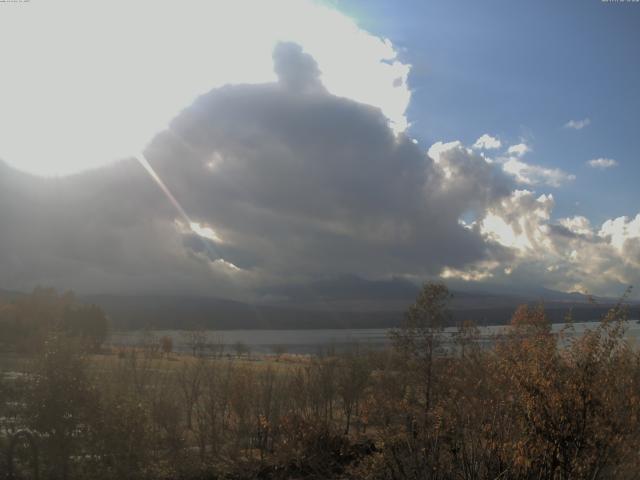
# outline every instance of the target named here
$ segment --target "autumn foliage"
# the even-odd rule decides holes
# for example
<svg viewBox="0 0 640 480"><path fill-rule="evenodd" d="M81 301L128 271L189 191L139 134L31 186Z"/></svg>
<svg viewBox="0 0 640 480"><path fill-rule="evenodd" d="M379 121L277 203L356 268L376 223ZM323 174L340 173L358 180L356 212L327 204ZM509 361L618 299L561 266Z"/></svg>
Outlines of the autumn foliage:
<svg viewBox="0 0 640 480"><path fill-rule="evenodd" d="M383 351L360 350L316 356L294 362L251 362L247 356L231 357L205 355L200 348L191 355L172 354L168 345L149 354L132 348L116 356L91 356L79 338L59 330L46 337L41 351L23 380L0 384L0 442L23 425L39 433L44 478L147 479L263 478L454 479L570 480L639 478L640 460L636 447L640 436L640 352L625 338L626 314L623 301L590 330L581 331L569 321L561 331L552 329L542 306L520 306L513 315L511 325L492 338L467 321L454 330L447 329L449 292L443 285L427 284L407 314L405 324L392 333L392 347Z"/></svg>

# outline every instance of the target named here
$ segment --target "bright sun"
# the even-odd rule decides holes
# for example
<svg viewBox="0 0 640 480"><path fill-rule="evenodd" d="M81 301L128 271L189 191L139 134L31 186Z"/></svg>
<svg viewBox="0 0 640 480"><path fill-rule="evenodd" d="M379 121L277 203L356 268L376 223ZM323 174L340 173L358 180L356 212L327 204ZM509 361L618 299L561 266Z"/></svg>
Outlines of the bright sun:
<svg viewBox="0 0 640 480"><path fill-rule="evenodd" d="M287 0L269 2L241 0L176 2L155 0L95 2L59 0L55 2L32 2L14 5L0 16L0 40L4 46L2 86L0 94L0 158L23 170L42 175L61 175L99 166L142 150L155 133L166 127L168 121L200 94L225 83L254 83L274 80L271 53L276 42L282 40L296 41L316 59L323 73L323 82L332 93L381 107L397 132L407 127L404 112L411 96L405 82L410 67L395 60L396 53L390 43L359 29L353 21L336 11L311 1Z"/></svg>

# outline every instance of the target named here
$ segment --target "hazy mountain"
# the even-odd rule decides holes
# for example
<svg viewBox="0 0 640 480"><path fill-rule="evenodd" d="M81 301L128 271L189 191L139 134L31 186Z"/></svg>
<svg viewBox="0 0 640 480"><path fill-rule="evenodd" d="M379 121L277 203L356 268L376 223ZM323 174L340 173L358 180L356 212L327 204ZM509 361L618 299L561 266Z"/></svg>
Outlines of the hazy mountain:
<svg viewBox="0 0 640 480"><path fill-rule="evenodd" d="M186 328L243 329L356 328L391 327L399 325L408 306L413 302L418 291L418 286L404 279L372 281L353 276L344 276L334 279L327 279L301 287L297 285L266 293L263 300L251 303L206 297L172 296L134 296L100 295L84 296L81 300L101 306L111 318L115 328ZM615 301L610 299L599 299L598 304L592 304L587 296L576 293L565 293L548 290L527 293L511 294L471 291L453 291L451 303L452 322L470 319L480 324L503 324L508 322L517 305L543 303L552 321L563 321L571 309L575 321L597 320ZM637 316L637 305L633 305L631 314Z"/></svg>
<svg viewBox="0 0 640 480"><path fill-rule="evenodd" d="M298 329L321 328L381 328L399 325L408 307L414 300L419 290L419 286L401 277L376 282L355 276L342 276L334 278L328 278L302 286L298 284L267 292L259 301L243 302L203 296L151 295L126 295L100 294L79 296L80 302L99 305L109 316L114 329L191 329L196 328L219 329ZM575 321L585 321L597 319L615 303L614 299L596 299L596 305L586 296L578 293L566 293L543 289L537 291L502 293L475 291L453 290L450 306L454 323L469 319L483 325L507 323L517 305L543 303L552 321L562 322L571 309ZM25 293L0 290L0 301L13 301ZM632 303L630 313L632 318L638 318L638 303Z"/></svg>

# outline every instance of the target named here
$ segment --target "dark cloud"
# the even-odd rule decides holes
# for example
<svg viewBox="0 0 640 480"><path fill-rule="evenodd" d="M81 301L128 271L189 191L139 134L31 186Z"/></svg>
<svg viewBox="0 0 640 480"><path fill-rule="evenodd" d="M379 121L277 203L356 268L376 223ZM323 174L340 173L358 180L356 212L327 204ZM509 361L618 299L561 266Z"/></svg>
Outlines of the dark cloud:
<svg viewBox="0 0 640 480"><path fill-rule="evenodd" d="M139 285L142 290L150 285L163 289L181 288L177 279L199 278L206 281L208 272L175 246L179 240L172 218L174 214L166 200L141 167L134 160L127 160L102 169L67 177L46 179L25 175L0 162L0 221L4 227L0 230L0 285L5 288L30 288L38 283L86 291L119 291Z"/></svg>
<svg viewBox="0 0 640 480"><path fill-rule="evenodd" d="M325 90L320 80L320 71L314 59L309 55L303 52L299 44L284 42L279 44L275 47L273 55L274 65L274 70L278 77L279 84L284 88L292 92L324 92Z"/></svg>
<svg viewBox="0 0 640 480"><path fill-rule="evenodd" d="M135 160L126 160L101 169L58 179L29 177L0 163L0 265L0 286L13 288L45 283L85 291L187 291L221 296L262 289L267 285L345 274L376 278L398 275L437 275L443 267L462 269L468 264L505 254L475 231L459 224L458 219L469 210L480 216L486 207L509 192L509 180L481 157L461 147L450 148L434 161L403 135L396 139L380 109L330 95L321 85L317 64L295 44L279 44L273 55L279 82L271 84L226 86L203 95L176 117L168 130L159 134L144 151L147 159L194 221L215 231L222 241L204 239L188 231L167 199ZM236 270L220 258L242 269Z"/></svg>

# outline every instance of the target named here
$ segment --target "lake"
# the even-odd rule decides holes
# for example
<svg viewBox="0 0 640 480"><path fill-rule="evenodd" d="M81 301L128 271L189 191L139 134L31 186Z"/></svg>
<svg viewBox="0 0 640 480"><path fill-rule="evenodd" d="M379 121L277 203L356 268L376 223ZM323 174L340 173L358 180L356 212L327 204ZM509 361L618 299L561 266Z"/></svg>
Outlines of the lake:
<svg viewBox="0 0 640 480"><path fill-rule="evenodd" d="M206 342L217 348L223 348L225 353L235 353L237 343L246 346L253 354L291 353L298 354L317 354L330 349L340 351L356 348L368 348L379 349L389 344L388 329L304 329L302 330L240 330L206 331ZM153 331L137 331L113 332L106 343L112 347L124 346L133 347L157 341L162 336L172 337L174 352L189 352L190 332L178 330L155 330ZM504 331L505 326L488 326L479 328L483 343L491 343L494 336ZM635 320L629 320L626 327L626 337L633 341L640 338L640 323ZM597 326L599 322L582 322L573 324L573 335L579 335ZM551 328L558 333L567 324L553 324ZM444 336L449 338L456 329L450 328L445 330Z"/></svg>

